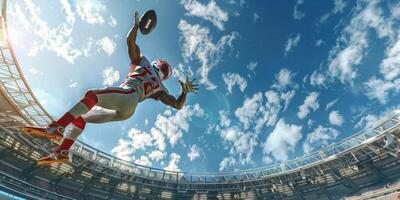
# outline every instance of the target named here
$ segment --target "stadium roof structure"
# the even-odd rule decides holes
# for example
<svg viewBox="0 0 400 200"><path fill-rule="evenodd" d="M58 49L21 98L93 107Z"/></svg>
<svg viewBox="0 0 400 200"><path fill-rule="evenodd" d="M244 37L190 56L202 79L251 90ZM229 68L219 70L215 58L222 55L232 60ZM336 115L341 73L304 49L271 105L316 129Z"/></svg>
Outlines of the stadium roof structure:
<svg viewBox="0 0 400 200"><path fill-rule="evenodd" d="M54 166L36 166L36 160L47 154L55 144L43 139L33 137L20 133L18 127L28 125L46 125L53 119L40 104L33 94L20 69L7 35L6 0L1 0L0 32L0 190L27 199L217 199L334 199L356 194L366 188L391 183L400 177L400 170L400 110L395 110L368 128L332 145L298 158L277 164L235 172L199 173L170 171L139 165L119 159L79 141L73 146L69 162Z"/></svg>

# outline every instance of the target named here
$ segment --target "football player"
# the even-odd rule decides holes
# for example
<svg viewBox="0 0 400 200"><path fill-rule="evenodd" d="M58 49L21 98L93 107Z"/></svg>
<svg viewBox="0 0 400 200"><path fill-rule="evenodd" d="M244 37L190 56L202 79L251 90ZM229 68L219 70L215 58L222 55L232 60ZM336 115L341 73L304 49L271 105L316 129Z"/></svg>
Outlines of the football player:
<svg viewBox="0 0 400 200"><path fill-rule="evenodd" d="M139 26L139 20L138 13L135 11L134 20L134 24L127 36L127 40L128 52L131 63L127 76L120 86L88 90L82 99L60 118L46 127L24 127L22 131L30 134L47 138L60 143L60 145L52 150L51 154L38 160L39 165L51 164L63 162L68 159L69 150L74 142L83 131L85 127L86 123L102 123L125 120L133 115L138 104L143 101L150 98L160 101L165 104L176 109L180 109L184 106L187 94L192 92L196 93L198 89L194 81L187 78L185 82L179 80L181 87L181 93L177 99L169 93L163 82L171 77L172 73L172 67L166 60L157 60L150 62L141 52L139 47L136 43L136 39ZM64 133L64 129L71 124L69 129Z"/></svg>

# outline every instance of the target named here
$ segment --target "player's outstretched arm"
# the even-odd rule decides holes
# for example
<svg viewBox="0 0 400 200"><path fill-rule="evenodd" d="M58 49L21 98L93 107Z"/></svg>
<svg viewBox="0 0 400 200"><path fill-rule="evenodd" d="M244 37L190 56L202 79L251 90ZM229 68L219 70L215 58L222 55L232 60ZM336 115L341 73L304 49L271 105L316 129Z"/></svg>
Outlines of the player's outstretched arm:
<svg viewBox="0 0 400 200"><path fill-rule="evenodd" d="M167 105L174 108L178 110L182 109L186 100L186 96L187 94L182 92L178 99L177 99L173 96L165 92L162 92L160 96L159 95L159 100L166 105Z"/></svg>
<svg viewBox="0 0 400 200"><path fill-rule="evenodd" d="M139 26L139 19L138 12L135 12L135 17L134 15L135 20L134 25L129 32L127 36L127 39L128 53L132 64L138 64L140 60L140 48L137 46L136 41L137 34Z"/></svg>
<svg viewBox="0 0 400 200"><path fill-rule="evenodd" d="M165 104L179 110L183 107L186 100L186 97L188 93L192 92L197 94L198 87L197 89L198 84L194 84L194 81L196 80L189 81L188 76L186 79L186 82L179 81L181 85L181 88L182 90L180 95L177 100L174 96L172 96L165 92L162 92L159 97L159 100Z"/></svg>

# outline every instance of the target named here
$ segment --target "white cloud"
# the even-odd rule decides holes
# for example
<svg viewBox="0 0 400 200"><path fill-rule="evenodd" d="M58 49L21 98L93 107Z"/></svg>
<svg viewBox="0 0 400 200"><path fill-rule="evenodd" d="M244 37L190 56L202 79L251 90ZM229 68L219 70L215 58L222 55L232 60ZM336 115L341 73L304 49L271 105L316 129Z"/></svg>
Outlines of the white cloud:
<svg viewBox="0 0 400 200"><path fill-rule="evenodd" d="M305 154L311 153L314 149L319 148L323 148L321 147L326 146L333 142L338 136L340 134L336 129L332 128L326 128L320 125L314 130L314 131L308 134L306 139L303 144L303 150Z"/></svg>
<svg viewBox="0 0 400 200"><path fill-rule="evenodd" d="M200 157L200 150L196 145L192 145L190 148L190 150L187 155L190 160L191 161L192 161Z"/></svg>
<svg viewBox="0 0 400 200"><path fill-rule="evenodd" d="M205 115L204 111L198 104L192 105L194 106L189 105L185 106L180 110L178 110L173 116L171 110L167 110L162 114L158 114L155 124L155 128L160 132L168 139L170 144L174 146L183 135L183 133L188 132L190 126L189 122L191 121L193 116L200 117ZM157 130L151 130L156 132Z"/></svg>
<svg viewBox="0 0 400 200"><path fill-rule="evenodd" d="M162 151L158 150L154 150L156 151L152 151L149 155L149 158L152 160L154 160L158 162L158 161L162 160L166 157L166 153Z"/></svg>
<svg viewBox="0 0 400 200"><path fill-rule="evenodd" d="M109 18L108 26L109 25L111 27L115 28L118 24L117 20L111 15Z"/></svg>
<svg viewBox="0 0 400 200"><path fill-rule="evenodd" d="M275 124L278 115L282 107L280 104L281 99L285 102L285 109L286 109L290 101L296 93L294 91L290 91L285 93L280 94L272 90L269 90L263 94L266 98L265 104L263 101L263 96L261 92L256 93L250 98L246 98L242 106L237 108L235 112L235 115L243 125L244 131L250 128L254 129L255 133L259 133L264 126L271 126Z"/></svg>
<svg viewBox="0 0 400 200"><path fill-rule="evenodd" d="M252 61L246 65L246 68L250 70L250 71L254 71L256 68L258 64L258 62L254 61Z"/></svg>
<svg viewBox="0 0 400 200"><path fill-rule="evenodd" d="M211 0L206 6L202 4L196 0L181 0L181 3L184 7L187 12L186 15L199 17L205 20L209 21L221 30L224 30L224 23L228 21L228 13L224 11L217 5L215 1Z"/></svg>
<svg viewBox="0 0 400 200"><path fill-rule="evenodd" d="M156 134L150 133L152 134L133 128L129 130L127 138L123 139L119 139L118 144L110 152L114 154L119 158L130 161L134 160L140 164L151 166L150 159L157 162L165 158L166 154L167 153L163 152L166 148L160 148L159 142ZM159 147L158 150L154 150L147 156L141 156L139 159L135 160L134 155L138 150L146 150L150 148L154 148L155 147Z"/></svg>
<svg viewBox="0 0 400 200"><path fill-rule="evenodd" d="M88 57L92 55L93 54L92 50L93 52L93 47L94 45L99 46L100 46L98 49L99 52L101 47L98 42L98 41L96 42L91 36L90 38L89 36L88 41L86 44L81 50L83 54L83 56Z"/></svg>
<svg viewBox="0 0 400 200"><path fill-rule="evenodd" d="M220 135L223 140L228 146L230 151L229 153L233 156L234 156L238 157L239 163L243 165L244 164L248 164L252 162L252 161L251 157L254 152L254 149L257 144L257 142L254 135L250 133L243 132L239 127L235 126L231 127L229 127L225 128L220 131Z"/></svg>
<svg viewBox="0 0 400 200"><path fill-rule="evenodd" d="M230 126L231 122L230 120L227 112L223 110L221 110L220 112L219 110L220 120L220 126L225 127L225 128Z"/></svg>
<svg viewBox="0 0 400 200"><path fill-rule="evenodd" d="M116 46L116 43L110 38L106 36L102 38L98 41L98 45L100 45L101 49L102 50L109 56L113 54L115 50Z"/></svg>
<svg viewBox="0 0 400 200"><path fill-rule="evenodd" d="M230 157L226 157L220 162L219 167L219 171L223 171L231 167L232 167L236 166L236 162L237 163L235 159L236 158Z"/></svg>
<svg viewBox="0 0 400 200"><path fill-rule="evenodd" d="M315 46L315 47L319 47L325 44L324 40L320 39L318 39L317 41L316 39Z"/></svg>
<svg viewBox="0 0 400 200"><path fill-rule="evenodd" d="M277 78L278 83L273 84L272 87L272 88L276 88L280 90L282 90L286 88L286 87L292 83L292 80L295 75L289 70L285 68L282 68L279 72L279 73L275 75L276 80Z"/></svg>
<svg viewBox="0 0 400 200"><path fill-rule="evenodd" d="M103 78L103 85L107 85L108 86L112 85L120 79L120 75L118 70L113 70L115 69L111 66L104 69L102 74Z"/></svg>
<svg viewBox="0 0 400 200"><path fill-rule="evenodd" d="M268 156L272 156L275 160L280 161L284 161L288 159L288 153L294 151L297 144L302 137L301 133L302 127L292 124L287 124L284 119L280 119L277 123L274 129L268 136L265 143L263 145L263 149L264 157Z"/></svg>
<svg viewBox="0 0 400 200"><path fill-rule="evenodd" d="M155 145L162 151L164 151L166 149L167 145L165 142L165 137L163 133L158 129L156 128L152 128L150 132L151 132L152 137L154 140Z"/></svg>
<svg viewBox="0 0 400 200"><path fill-rule="evenodd" d="M315 122L313 119L309 119L307 122L307 124L309 128L312 127Z"/></svg>
<svg viewBox="0 0 400 200"><path fill-rule="evenodd" d="M17 26L25 29L29 32L34 36L38 37L41 41L40 43L36 42L31 43L30 56L34 56L41 51L45 50L54 51L57 55L62 57L70 63L74 63L75 59L82 55L81 49L74 47L74 42L71 36L72 36L73 29L75 22L75 18L74 13L71 6L67 0L61 0L62 11L64 12L66 21L56 25L55 27L50 27L48 23L40 17L41 9L30 0L26 0L24 5L16 4L12 7L12 11L8 13L17 18ZM26 10L26 14L22 11Z"/></svg>
<svg viewBox="0 0 400 200"><path fill-rule="evenodd" d="M285 103L285 105L283 111L285 111L288 107L288 106L295 95L296 92L294 91L296 90L292 90L284 93L281 93L281 101L282 99Z"/></svg>
<svg viewBox="0 0 400 200"><path fill-rule="evenodd" d="M297 115L300 119L304 119L311 111L312 110L314 111L318 109L319 108L319 104L317 99L319 95L319 93L315 92L311 92L305 99L303 104L300 107L299 105L299 110L297 114Z"/></svg>
<svg viewBox="0 0 400 200"><path fill-rule="evenodd" d="M305 13L300 10L299 11L299 6L303 4L305 2L302 0L297 0L297 1L294 8L293 14L293 18L296 20L300 20L305 17Z"/></svg>
<svg viewBox="0 0 400 200"><path fill-rule="evenodd" d="M334 0L334 6L333 10L329 13L324 14L321 18L320 17L319 23L323 23L328 20L331 16L339 13L342 13L344 9L347 5L343 0Z"/></svg>
<svg viewBox="0 0 400 200"><path fill-rule="evenodd" d="M17 18L17 26L25 29L35 37L28 45L30 47L28 55L31 56L35 56L42 51L47 50L55 53L69 62L74 63L76 59L83 55L87 57L89 56L93 45L93 39L88 37L87 41L76 44L73 38L74 28L76 21L76 14L83 20L91 24L103 24L104 20L100 13L106 12L106 6L97 0L82 0L76 1L76 13L73 9L73 7L68 0L60 0L62 13L65 21L54 25L48 23L41 18L42 10L31 0L26 0L23 5L17 3L12 6L12 11L8 13ZM102 38L97 44L109 55L115 50L115 43L109 38ZM112 15L109 20L113 20Z"/></svg>
<svg viewBox="0 0 400 200"><path fill-rule="evenodd" d="M233 86L238 85L241 92L244 92L247 86L247 81L242 77L238 74L232 73L224 73L222 76L226 86L229 94L231 95Z"/></svg>
<svg viewBox="0 0 400 200"><path fill-rule="evenodd" d="M369 127L373 125L379 118L378 116L370 114L369 114L362 116L360 120L355 124L354 128L359 128L364 129Z"/></svg>
<svg viewBox="0 0 400 200"><path fill-rule="evenodd" d="M316 71L314 71L311 76L310 79L310 84L314 86L325 86L326 76L323 74Z"/></svg>
<svg viewBox="0 0 400 200"><path fill-rule="evenodd" d="M358 12L354 16L351 20L349 25L346 26L342 32L341 36L337 40L337 44L330 52L329 58L330 56L328 67L330 76L337 78L343 83L353 83L353 79L357 77L357 71L356 66L360 64L366 53L365 51L368 47L368 32L371 28L375 30L379 38L387 37L392 35L391 23L384 19L383 10L377 7L378 1L372 0L371 1L359 3L358 7L362 7L363 3L367 5Z"/></svg>
<svg viewBox="0 0 400 200"><path fill-rule="evenodd" d="M203 27L197 24L195 25L188 24L185 20L181 20L178 26L178 28L181 32L180 40L182 44L182 55L187 66L191 61L195 60L199 61L200 65L201 65L196 72L200 77L200 83L206 85L206 89L211 90L216 89L216 85L209 80L208 76L211 70L219 63L224 52L226 47L232 47L232 43L234 39L239 35L235 31L227 35L222 36L217 43L213 43L210 31L207 27ZM181 70L191 71L190 67L185 67L187 68ZM188 72L177 73L180 74L185 74Z"/></svg>
<svg viewBox="0 0 400 200"><path fill-rule="evenodd" d="M128 134L128 138L124 139L119 139L118 143L119 144L110 151L114 154L119 158L124 159L129 161L133 159L133 154L138 150L144 150L148 147L150 147L154 146L153 141L153 139L150 134L147 133L134 128L133 128L129 130Z"/></svg>
<svg viewBox="0 0 400 200"><path fill-rule="evenodd" d="M347 4L342 0L335 0L334 2L335 8L334 6L333 12L334 14L338 13L342 13Z"/></svg>
<svg viewBox="0 0 400 200"><path fill-rule="evenodd" d="M263 108L262 106L259 113L259 118L257 119L255 129L255 130L257 134L260 130L261 132L262 127L266 125L269 126L273 126L276 122L279 113L281 109L280 100L284 98L286 108L293 94L290 92L286 94L282 93L283 97L278 95L280 94L272 90L267 90L264 94L266 98L266 102Z"/></svg>
<svg viewBox="0 0 400 200"><path fill-rule="evenodd" d="M397 33L396 39L390 40L390 43L386 49L385 54L385 58L381 62L379 68L380 73L383 77L383 79L377 78L374 76L372 77L366 82L364 84L366 91L367 96L371 99L376 99L382 104L386 104L388 100L389 95L393 95L397 94L400 90L400 37L400 33ZM392 16L387 20L389 24L396 23L391 19L397 19L400 15L400 4L398 4L391 9Z"/></svg>
<svg viewBox="0 0 400 200"><path fill-rule="evenodd" d="M76 81L70 80L70 84L67 86L71 88L76 88L78 84Z"/></svg>
<svg viewBox="0 0 400 200"><path fill-rule="evenodd" d="M339 99L340 98L337 98L332 101L328 103L327 104L325 108L325 112L326 111L336 104Z"/></svg>
<svg viewBox="0 0 400 200"><path fill-rule="evenodd" d="M293 51L294 48L296 48L300 40L301 36L300 34L293 34L295 35L291 35L288 39L285 45L285 57L289 52Z"/></svg>
<svg viewBox="0 0 400 200"><path fill-rule="evenodd" d="M112 152L116 157L124 160L131 161L132 159L132 154L137 150L134 148L132 148L131 143L132 142L127 140L121 139L118 140L118 145L111 150L111 154Z"/></svg>
<svg viewBox="0 0 400 200"><path fill-rule="evenodd" d="M376 99L382 104L386 104L388 100L389 91L395 94L399 92L400 90L400 78L397 79L393 81L387 81L379 79L376 79L376 77L373 77L367 81L364 85L366 88L366 95L371 99Z"/></svg>
<svg viewBox="0 0 400 200"><path fill-rule="evenodd" d="M262 20L261 16L257 13L253 13L253 22L256 22L254 23L258 22L262 21Z"/></svg>
<svg viewBox="0 0 400 200"><path fill-rule="evenodd" d="M220 111L220 123L214 128L218 132L223 140L223 142L225 149L229 149L230 159L222 161L220 164L220 170L224 169L229 165L235 166L237 164L243 165L252 163L252 157L255 148L257 144L257 135L253 132L247 132L243 131L241 127L236 125L231 126L231 121L226 111Z"/></svg>
<svg viewBox="0 0 400 200"><path fill-rule="evenodd" d="M386 54L385 59L381 62L380 67L380 73L384 76L385 80L391 81L392 80L400 76L400 39L399 39L390 47L386 50Z"/></svg>
<svg viewBox="0 0 400 200"><path fill-rule="evenodd" d="M331 111L329 115L329 122L333 125L340 126L344 123L344 119L342 115L336 110L332 111Z"/></svg>
<svg viewBox="0 0 400 200"><path fill-rule="evenodd" d="M220 122L216 125L215 130L219 132L224 143L225 149L229 149L230 156L220 162L220 170L224 170L228 168L236 167L239 163L241 165L252 164L252 156L258 143L258 135L265 126L271 126L275 125L279 114L284 104L284 110L286 110L290 102L296 93L295 90L277 92L273 90L269 90L264 93L258 92L252 95L254 96L244 98L243 105L235 110L235 114L241 125L233 124L226 111L220 111ZM293 75L290 71L285 69L276 75L277 81L274 87L277 87L284 91L286 87L291 84ZM264 161L271 161L272 158L268 159L265 157Z"/></svg>
<svg viewBox="0 0 400 200"><path fill-rule="evenodd" d="M133 128L128 133L127 138L118 140L118 145L113 148L111 152L119 158L151 166L152 165L151 161L162 162L166 157L166 152L165 152L167 145L165 142L166 137L170 141L171 145L175 145L178 140L182 137L183 133L189 131L189 123L194 115L195 116L199 117L204 115L204 112L197 103L193 106L189 105L184 107L184 108L173 114L171 110L166 110L163 114L159 114L155 123L155 126L151 129L149 133ZM178 169L177 164L179 162L180 156L172 154L171 156L171 160L167 168L171 170ZM142 151L151 152L146 156L142 156L135 160L134 155L138 150Z"/></svg>
<svg viewBox="0 0 400 200"><path fill-rule="evenodd" d="M140 165L147 166L151 167L152 165L152 164L148 157L143 155L141 157L133 162L135 162L135 163Z"/></svg>
<svg viewBox="0 0 400 200"><path fill-rule="evenodd" d="M75 2L77 7L77 12L81 19L82 20L90 24L94 25L99 24L97 25L101 25L105 23L105 19L102 15L107 9L107 8L101 1L95 0L79 0Z"/></svg>
<svg viewBox="0 0 400 200"><path fill-rule="evenodd" d="M263 101L262 92L261 94L260 92L255 94L250 98L246 98L244 102L243 101L243 106L236 109L235 114L238 118L241 123L243 123L244 128L246 129L250 127L250 125L256 117L257 112L259 111L262 106L262 99Z"/></svg>
<svg viewBox="0 0 400 200"><path fill-rule="evenodd" d="M151 135L145 132L133 128L129 131L128 136L129 140L130 139L132 147L136 150L143 150L148 146L152 146L153 139L152 139Z"/></svg>
<svg viewBox="0 0 400 200"><path fill-rule="evenodd" d="M178 164L179 164L181 157L181 156L175 153L171 153L173 154L170 154L170 160L168 166L164 168L164 170L175 171L180 171Z"/></svg>

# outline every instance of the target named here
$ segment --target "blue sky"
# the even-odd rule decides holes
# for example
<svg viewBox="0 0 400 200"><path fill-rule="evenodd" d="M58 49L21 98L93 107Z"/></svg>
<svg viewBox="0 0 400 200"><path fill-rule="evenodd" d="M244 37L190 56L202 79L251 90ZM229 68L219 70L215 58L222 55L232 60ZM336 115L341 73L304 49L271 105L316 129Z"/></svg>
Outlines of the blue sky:
<svg viewBox="0 0 400 200"><path fill-rule="evenodd" d="M180 91L178 80L186 75L198 78L201 84L199 94L188 96L186 105L181 111L175 111L154 100L148 100L139 104L134 116L126 121L95 125L89 124L80 139L87 143L115 156L145 165L172 170L193 171L231 171L257 167L280 162L314 151L344 138L368 125L390 110L397 107L400 88L400 33L399 29L400 5L397 1L347 1L341 0L319 1L259 1L241 0L219 1L209 0L153 1L129 1L77 0L43 1L15 0L8 5L8 22L10 37L19 62L27 79L35 94L47 110L57 118L79 100L87 89L119 84L123 79L129 66L125 37L133 22L133 14L136 9L141 13L149 9L155 9L158 15L158 23L154 32L147 36L139 35L137 41L143 53L151 60L161 58L169 61L174 67L174 76L165 83L171 93L177 96Z"/></svg>

